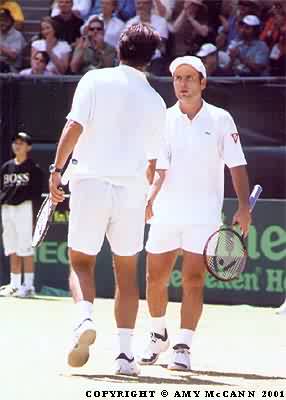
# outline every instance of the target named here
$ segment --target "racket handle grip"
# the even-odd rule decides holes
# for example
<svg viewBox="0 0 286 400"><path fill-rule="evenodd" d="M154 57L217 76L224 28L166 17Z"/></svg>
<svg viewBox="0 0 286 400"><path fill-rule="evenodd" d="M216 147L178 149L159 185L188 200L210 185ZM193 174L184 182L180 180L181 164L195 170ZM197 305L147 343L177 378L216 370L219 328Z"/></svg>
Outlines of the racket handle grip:
<svg viewBox="0 0 286 400"><path fill-rule="evenodd" d="M252 211L259 197L262 192L263 189L262 188L260 185L255 185L251 193L249 198L250 210Z"/></svg>

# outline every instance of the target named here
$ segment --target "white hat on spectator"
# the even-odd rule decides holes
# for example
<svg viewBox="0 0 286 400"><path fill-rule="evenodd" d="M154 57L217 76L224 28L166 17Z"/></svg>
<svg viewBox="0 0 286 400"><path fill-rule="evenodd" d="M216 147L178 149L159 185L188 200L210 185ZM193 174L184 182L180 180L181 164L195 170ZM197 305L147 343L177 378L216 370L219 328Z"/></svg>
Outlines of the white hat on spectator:
<svg viewBox="0 0 286 400"><path fill-rule="evenodd" d="M249 26L256 27L254 26L259 26L261 24L260 20L257 16L253 15L249 15L245 16L242 20L243 23Z"/></svg>
<svg viewBox="0 0 286 400"><path fill-rule="evenodd" d="M185 65L189 65L202 74L205 79L207 76L206 69L200 58L193 56L182 56L184 57L179 57L172 61L170 65L169 69L172 75L173 75L178 66Z"/></svg>
<svg viewBox="0 0 286 400"><path fill-rule="evenodd" d="M205 43L207 44L203 44L200 49L196 54L197 57L205 57L216 52L217 52L217 47L214 45L210 43Z"/></svg>

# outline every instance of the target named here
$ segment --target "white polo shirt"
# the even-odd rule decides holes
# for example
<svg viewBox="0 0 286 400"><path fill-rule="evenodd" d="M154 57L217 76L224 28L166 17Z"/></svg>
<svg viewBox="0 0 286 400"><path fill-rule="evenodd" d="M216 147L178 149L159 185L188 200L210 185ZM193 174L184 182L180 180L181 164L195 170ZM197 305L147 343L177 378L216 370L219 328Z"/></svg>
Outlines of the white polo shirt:
<svg viewBox="0 0 286 400"><path fill-rule="evenodd" d="M73 173L75 178L88 178L92 177L122 184L135 181L145 180L145 171L148 160L157 159L163 143L163 134L165 130L166 106L162 98L149 84L144 73L125 65L121 65L117 67L90 71L82 77L75 92L71 110L66 118L77 122L84 128L74 149L73 157L79 161Z"/></svg>
<svg viewBox="0 0 286 400"><path fill-rule="evenodd" d="M180 111L179 102L167 110L166 129L167 142L157 163L157 169L165 169L170 168L166 172L166 178L153 206L154 216L151 223L206 224L219 224L221 220L221 213L224 196L224 170L225 164L230 168L246 164L236 127L231 115L225 110L203 102L203 106L192 121Z"/></svg>

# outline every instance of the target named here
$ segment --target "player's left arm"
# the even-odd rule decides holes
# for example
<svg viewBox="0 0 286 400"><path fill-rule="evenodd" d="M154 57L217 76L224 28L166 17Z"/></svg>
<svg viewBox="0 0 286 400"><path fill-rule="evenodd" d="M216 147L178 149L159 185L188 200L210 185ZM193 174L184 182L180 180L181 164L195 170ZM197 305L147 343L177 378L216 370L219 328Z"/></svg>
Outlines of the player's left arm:
<svg viewBox="0 0 286 400"><path fill-rule="evenodd" d="M165 179L166 174L166 170L161 169L157 169L156 172L155 178L154 178L152 186L151 185L148 197L148 200L145 213L145 220L147 221L152 218L153 214L153 204L162 186Z"/></svg>
<svg viewBox="0 0 286 400"><path fill-rule="evenodd" d="M240 138L235 124L232 117L229 113L225 113L222 123L223 129L222 141L223 157L225 163L229 168L232 180L232 183L238 199L238 208L233 217L233 224L238 223L245 236L247 235L251 221L251 217L249 203L249 195L250 195L248 175L246 165L247 164L240 141Z"/></svg>
<svg viewBox="0 0 286 400"><path fill-rule="evenodd" d="M232 224L239 224L241 229L245 236L248 234L249 227L251 223L251 217L249 203L249 197L250 193L249 184L248 174L245 165L241 165L236 167L230 168L231 178L232 176L232 181L238 200L239 205L237 210L234 214Z"/></svg>

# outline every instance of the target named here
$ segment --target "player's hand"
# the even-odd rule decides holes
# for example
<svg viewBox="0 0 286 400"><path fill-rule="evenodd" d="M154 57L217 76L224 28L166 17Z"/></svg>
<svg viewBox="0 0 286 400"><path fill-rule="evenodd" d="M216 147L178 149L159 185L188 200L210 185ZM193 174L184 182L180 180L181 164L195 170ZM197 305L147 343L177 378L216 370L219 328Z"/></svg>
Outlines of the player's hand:
<svg viewBox="0 0 286 400"><path fill-rule="evenodd" d="M64 191L60 188L59 187L61 184L61 175L58 173L52 173L50 176L49 183L50 195L53 203L56 204L64 201Z"/></svg>
<svg viewBox="0 0 286 400"><path fill-rule="evenodd" d="M244 236L245 238L248 234L250 225L252 220L250 211L249 207L240 207L236 212L233 217L233 218L232 224L234 225L238 223Z"/></svg>
<svg viewBox="0 0 286 400"><path fill-rule="evenodd" d="M146 207L145 212L145 222L146 222L152 218L153 216L153 210L152 208L153 202L149 200Z"/></svg>

